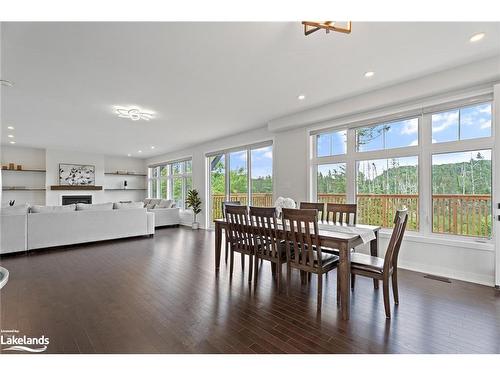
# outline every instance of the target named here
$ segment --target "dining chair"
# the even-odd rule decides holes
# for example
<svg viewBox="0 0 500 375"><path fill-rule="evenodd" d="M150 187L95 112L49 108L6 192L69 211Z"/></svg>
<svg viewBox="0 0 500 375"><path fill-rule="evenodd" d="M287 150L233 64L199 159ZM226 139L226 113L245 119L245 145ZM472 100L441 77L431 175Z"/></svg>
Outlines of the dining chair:
<svg viewBox="0 0 500 375"><path fill-rule="evenodd" d="M228 225L228 230L227 234L230 246L230 279L232 279L234 263L234 253L236 252L240 253L243 259L245 255L249 255L249 274L248 281L251 285L253 266L252 260L254 253L254 237L249 219L247 206L229 205L225 205L225 214Z"/></svg>
<svg viewBox="0 0 500 375"><path fill-rule="evenodd" d="M331 203L327 203L326 214L326 221L338 224L356 225L357 205L355 204L347 204Z"/></svg>
<svg viewBox="0 0 500 375"><path fill-rule="evenodd" d="M318 212L318 220L320 221L324 221L325 215L325 207L324 203L306 202L300 202L300 209L316 209Z"/></svg>
<svg viewBox="0 0 500 375"><path fill-rule="evenodd" d="M392 286L395 305L399 304L397 272L397 262L400 248L406 227L408 216L407 209L397 210L394 221L394 226L390 240L384 258L376 257L360 253L351 253L351 288L354 289L355 283L355 275L365 276L377 280L382 280L383 284L383 296L386 316L389 320L391 316L390 307L389 285L390 277L392 280Z"/></svg>
<svg viewBox="0 0 500 375"><path fill-rule="evenodd" d="M273 207L269 208L265 207L251 207L249 212L254 235L255 237L254 244L255 248L254 255L254 267L255 271L254 280L254 286L256 287L258 279L258 258L269 261L273 270L273 275L277 280L278 294L280 289L282 270L282 265L287 261L285 248L279 237L277 229L277 222L276 209Z"/></svg>
<svg viewBox="0 0 500 375"><path fill-rule="evenodd" d="M322 303L322 283L323 275L336 268L339 261L339 256L332 254L324 254L320 245L317 215L317 209L289 209L283 208L283 224L285 232L285 243L287 259L287 294L290 295L291 281L291 269L294 268L309 274L317 274L318 278L317 297L317 310L320 311Z"/></svg>
<svg viewBox="0 0 500 375"><path fill-rule="evenodd" d="M225 207L229 205L238 206L242 205L240 201L224 201L221 203L222 211L222 218L225 219ZM227 265L229 250L229 242L228 237L226 232L225 255L225 262ZM242 268L244 268L244 258L242 255Z"/></svg>

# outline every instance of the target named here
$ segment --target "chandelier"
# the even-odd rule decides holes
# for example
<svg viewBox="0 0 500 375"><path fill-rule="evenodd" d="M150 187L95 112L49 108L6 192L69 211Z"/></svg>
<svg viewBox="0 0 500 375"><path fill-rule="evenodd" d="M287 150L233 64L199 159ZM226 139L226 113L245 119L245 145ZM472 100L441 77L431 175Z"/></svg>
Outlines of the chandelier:
<svg viewBox="0 0 500 375"><path fill-rule="evenodd" d="M341 26L337 25L335 21L314 22L312 21L303 21L301 25L304 25L304 34L307 36L319 30L324 29L328 33L331 31L339 32L349 34L351 33L351 21L345 22L345 26Z"/></svg>

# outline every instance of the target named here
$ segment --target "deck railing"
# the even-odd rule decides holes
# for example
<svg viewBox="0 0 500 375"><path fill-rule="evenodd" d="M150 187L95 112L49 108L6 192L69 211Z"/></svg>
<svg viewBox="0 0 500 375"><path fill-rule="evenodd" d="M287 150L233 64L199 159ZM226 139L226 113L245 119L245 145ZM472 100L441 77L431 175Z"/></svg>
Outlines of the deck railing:
<svg viewBox="0 0 500 375"><path fill-rule="evenodd" d="M492 219L491 210L491 195L483 194L467 195L451 195L433 194L433 232L438 233L454 234L487 238L491 236ZM420 217L419 212L419 196L414 194L357 194L358 223L368 223L388 228L392 227L395 210L404 207L408 209L409 217L407 226L408 230L418 230ZM252 205L269 207L274 205L272 193L254 193ZM346 203L346 194L318 194L318 202L331 203ZM222 218L222 203L225 199L225 195L214 195L212 199L213 218ZM233 194L230 200L239 201L243 204L247 204L247 194Z"/></svg>

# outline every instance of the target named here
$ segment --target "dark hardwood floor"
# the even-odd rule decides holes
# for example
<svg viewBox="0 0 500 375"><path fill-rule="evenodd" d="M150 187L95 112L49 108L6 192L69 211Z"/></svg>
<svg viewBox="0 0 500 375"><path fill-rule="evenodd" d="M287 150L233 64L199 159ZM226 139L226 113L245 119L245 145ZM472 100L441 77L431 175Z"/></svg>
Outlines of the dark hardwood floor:
<svg viewBox="0 0 500 375"><path fill-rule="evenodd" d="M18 329L20 335L35 336L44 335L51 338L47 353L500 353L500 296L493 288L455 281L450 284L425 278L423 274L400 270L400 306L392 309L393 319L385 320L381 289L374 291L372 280L358 277L352 298L351 321L341 321L336 304L336 272L328 276L323 285L323 310L319 317L316 312L316 278L308 285L300 285L298 272L293 272L293 294L289 299L284 291L278 296L267 261L260 268L259 286L255 292L250 290L237 256L232 284L228 279L228 266L222 262L219 278L214 277L213 232L183 228L158 229L154 238L139 238L105 242L47 251L37 251L26 256L2 257L1 264L10 271L10 280L0 293L1 329Z"/></svg>

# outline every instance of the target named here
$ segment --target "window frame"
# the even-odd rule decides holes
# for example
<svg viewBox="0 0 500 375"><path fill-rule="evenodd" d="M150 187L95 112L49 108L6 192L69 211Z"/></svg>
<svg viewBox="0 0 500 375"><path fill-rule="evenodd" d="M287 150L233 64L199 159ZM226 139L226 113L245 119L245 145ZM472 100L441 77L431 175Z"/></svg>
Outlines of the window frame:
<svg viewBox="0 0 500 375"><path fill-rule="evenodd" d="M206 186L207 198L206 209L206 218L212 229L214 227L213 220L211 216L213 208L212 197L210 158L217 155L224 155L224 163L225 179L224 183L225 187L225 195L224 200L230 200L230 154L245 151L246 153L247 188L247 205L251 205L253 192L252 189L252 150L255 150L267 147L271 147L272 157L271 162L272 168L272 172L271 176L272 180L272 194L274 199L274 190L275 186L274 175L275 170L274 161L274 142L272 140L262 142L209 153L205 154L207 183Z"/></svg>
<svg viewBox="0 0 500 375"><path fill-rule="evenodd" d="M356 163L364 160L385 159L395 157L403 157L416 156L418 161L419 220L419 230L408 233L438 240L460 241L482 243L493 243L495 232L494 218L493 214L495 155L495 113L492 109L491 118L492 125L490 137L485 137L445 142L432 143L432 115L449 110L464 108L489 103L494 107L493 95L487 94L469 96L459 100L444 100L424 108L415 108L404 113L388 109L385 116L375 116L370 119L365 117L355 121L348 121L324 128L309 129L308 135L309 139L309 199L316 200L317 194L317 171L320 164L346 163L346 190L348 203L355 203L357 190L357 174ZM492 167L492 221L491 238L486 238L463 235L436 233L432 232L432 155L437 154L478 150L491 149ZM357 151L356 130L387 122L400 121L411 118L418 118L418 145L401 148L395 148L372 151ZM347 129L346 154L323 157L316 157L317 146L316 141L318 134L333 132ZM381 234L390 233L390 229L382 228Z"/></svg>
<svg viewBox="0 0 500 375"><path fill-rule="evenodd" d="M182 190L181 205L177 207L182 210L186 209L185 203L186 195L186 181L190 176L191 180L193 175L192 170L192 158L184 158L186 159L175 160L151 166L148 169L148 195L150 198L163 199L169 199L174 200L173 193L173 182L174 178L182 178ZM177 163L181 163L181 172L177 174L172 174L172 166ZM161 186L162 182L166 182L166 197L161 197ZM186 162L191 162L191 172L186 172ZM167 172L165 176L161 176L161 168L166 168ZM153 184L156 184L156 195L152 194L152 188ZM153 177L153 169L157 169L157 177Z"/></svg>

